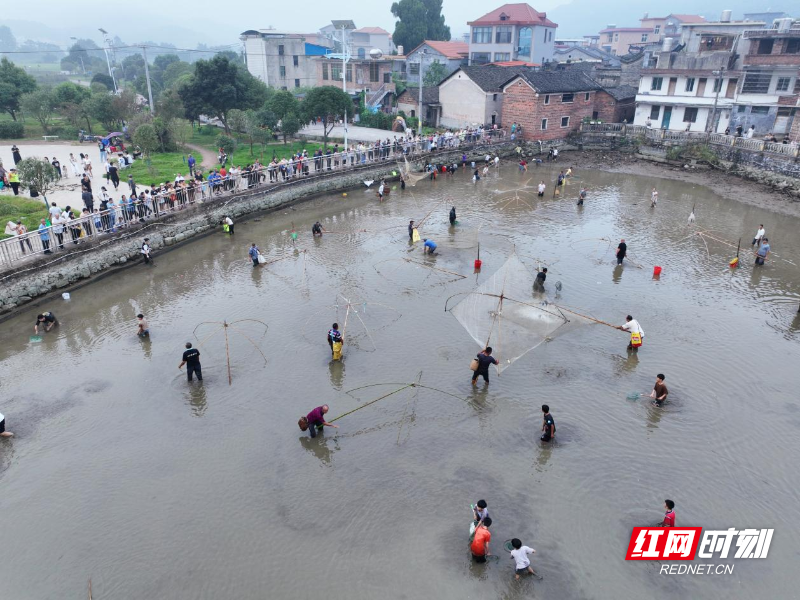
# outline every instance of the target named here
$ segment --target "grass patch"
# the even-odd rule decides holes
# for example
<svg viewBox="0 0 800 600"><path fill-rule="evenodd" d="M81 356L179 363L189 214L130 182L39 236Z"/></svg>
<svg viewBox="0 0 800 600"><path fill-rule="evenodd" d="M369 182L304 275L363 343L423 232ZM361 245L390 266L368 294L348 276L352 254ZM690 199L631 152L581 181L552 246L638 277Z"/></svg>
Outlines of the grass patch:
<svg viewBox="0 0 800 600"><path fill-rule="evenodd" d="M86 129L86 125L85 121L78 127L73 126L64 118L59 116L55 116L52 123L50 135L59 135L59 141L78 142L77 133L78 129ZM24 135L23 139L44 142L43 137L45 133L40 123L36 120L29 117L23 118L21 113L17 113L17 121L24 123ZM97 121L92 121L92 130L94 134L105 135L106 131L104 127ZM12 121L11 117L7 112L0 114L0 121ZM65 131L69 132L69 135L62 135Z"/></svg>
<svg viewBox="0 0 800 600"><path fill-rule="evenodd" d="M21 220L29 231L34 231L40 226L40 219L48 217L48 211L43 199L39 200L14 196L4 192L0 196L0 228L0 239L11 237L3 233L7 222Z"/></svg>
<svg viewBox="0 0 800 600"><path fill-rule="evenodd" d="M176 174L180 173L186 177L190 171L186 160L187 154L182 152L173 152L171 153L158 153L152 155L150 168L148 168L145 159L136 160L130 168L120 171L120 179L123 183L127 181L127 177L132 174L138 185L149 185L155 183L162 183L166 181L174 181ZM199 164L203 157L195 156Z"/></svg>
<svg viewBox="0 0 800 600"><path fill-rule="evenodd" d="M240 134L233 135L237 140L237 148L233 156L229 158L228 165L233 164L242 167L252 163L257 159L268 162L275 156L279 159L287 158L303 149L307 150L310 155L319 148L323 148L323 144L304 140L289 140L286 145L281 140L264 145L254 143L251 155L250 144L246 137ZM216 137L225 131L215 126L204 125L195 128L189 142L195 145L201 146L217 154ZM204 166L205 170L220 166L216 164L210 167ZM332 148L335 144L329 144Z"/></svg>

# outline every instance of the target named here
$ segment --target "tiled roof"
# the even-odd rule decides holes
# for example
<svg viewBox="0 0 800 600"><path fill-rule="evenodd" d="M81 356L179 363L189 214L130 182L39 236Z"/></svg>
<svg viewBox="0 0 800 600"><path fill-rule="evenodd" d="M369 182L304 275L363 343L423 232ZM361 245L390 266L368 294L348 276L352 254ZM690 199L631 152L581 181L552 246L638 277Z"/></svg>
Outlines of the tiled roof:
<svg viewBox="0 0 800 600"><path fill-rule="evenodd" d="M489 63L491 65L503 67L539 67L541 64L517 60L513 61L509 60L510 61L501 61Z"/></svg>
<svg viewBox="0 0 800 600"><path fill-rule="evenodd" d="M449 59L460 59L467 55L469 51L469 46L467 42L447 41L424 40L424 41L408 53L409 54L414 52L423 45L427 45L432 49L445 57Z"/></svg>
<svg viewBox="0 0 800 600"><path fill-rule="evenodd" d="M619 101L634 98L638 91L637 87L624 84L613 87L604 87L603 89L614 98Z"/></svg>
<svg viewBox="0 0 800 600"><path fill-rule="evenodd" d="M525 80L537 92L546 94L584 92L602 90L602 86L580 70L551 71L538 71L530 69L520 69L518 73L510 75L502 85L506 85L518 76Z"/></svg>
<svg viewBox="0 0 800 600"><path fill-rule="evenodd" d="M485 92L500 92L503 84L517 74L519 71L529 69L525 67L504 67L493 65L483 65L479 66L473 66L461 67L442 80L439 85L461 73L471 80Z"/></svg>
<svg viewBox="0 0 800 600"><path fill-rule="evenodd" d="M531 24L552 27L558 26L546 17L546 13L540 13L526 3L514 3L504 5L484 15L478 19L467 23L470 26L480 25L511 24ZM501 15L505 15L506 18L501 19Z"/></svg>
<svg viewBox="0 0 800 600"><path fill-rule="evenodd" d="M380 27L365 27L354 30L354 33L379 34L390 35L387 31Z"/></svg>
<svg viewBox="0 0 800 600"><path fill-rule="evenodd" d="M422 96L423 104L434 104L439 102L439 90L438 86L423 86L422 91ZM401 96L408 94L410 97L408 101L418 102L419 96L419 86L408 86Z"/></svg>

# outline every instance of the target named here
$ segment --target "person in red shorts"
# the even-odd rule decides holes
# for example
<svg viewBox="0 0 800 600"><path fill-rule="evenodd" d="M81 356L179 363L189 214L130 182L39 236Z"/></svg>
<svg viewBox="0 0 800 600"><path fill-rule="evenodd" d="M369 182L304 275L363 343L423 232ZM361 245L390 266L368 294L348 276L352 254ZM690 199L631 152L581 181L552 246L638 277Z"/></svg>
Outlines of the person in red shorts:
<svg viewBox="0 0 800 600"><path fill-rule="evenodd" d="M470 546L473 559L478 563L485 563L488 556L491 556L489 549L489 543L491 539L491 534L488 528L492 525L492 518L486 517L476 528L473 540Z"/></svg>
<svg viewBox="0 0 800 600"><path fill-rule="evenodd" d="M671 500L667 499L664 506L665 506L666 510L663 521L659 525L663 527L676 527L675 520L676 516L674 510L675 503Z"/></svg>

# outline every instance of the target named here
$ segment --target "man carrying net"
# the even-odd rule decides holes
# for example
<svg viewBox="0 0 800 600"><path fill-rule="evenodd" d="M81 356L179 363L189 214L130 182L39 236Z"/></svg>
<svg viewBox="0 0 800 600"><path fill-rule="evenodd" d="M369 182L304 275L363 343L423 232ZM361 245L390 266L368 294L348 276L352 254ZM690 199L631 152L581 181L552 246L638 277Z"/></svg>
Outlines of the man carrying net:
<svg viewBox="0 0 800 600"><path fill-rule="evenodd" d="M478 375L484 377L485 384L489 384L489 367L493 364L497 366L498 362L492 355L492 347L487 347L484 351L480 352L473 361L474 372L472 378L472 385L476 387Z"/></svg>

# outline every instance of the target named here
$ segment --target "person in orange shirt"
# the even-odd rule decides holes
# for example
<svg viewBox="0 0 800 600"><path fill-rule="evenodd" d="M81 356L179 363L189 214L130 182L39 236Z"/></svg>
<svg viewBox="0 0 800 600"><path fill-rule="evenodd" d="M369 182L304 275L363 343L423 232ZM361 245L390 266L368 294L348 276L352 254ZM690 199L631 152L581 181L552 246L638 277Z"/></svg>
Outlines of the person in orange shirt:
<svg viewBox="0 0 800 600"><path fill-rule="evenodd" d="M476 528L473 540L470 546L473 559L478 563L486 563L487 557L491 555L489 551L489 543L491 539L491 533L488 528L492 525L492 518L486 517Z"/></svg>

